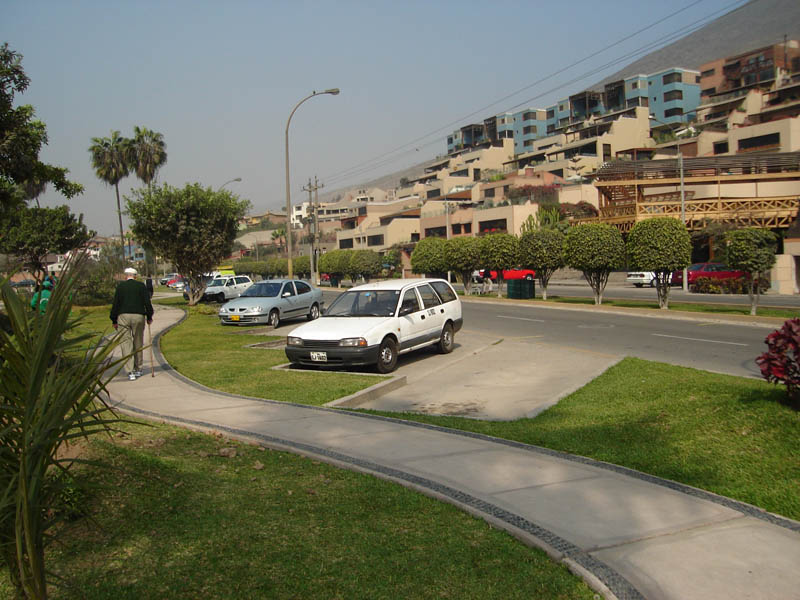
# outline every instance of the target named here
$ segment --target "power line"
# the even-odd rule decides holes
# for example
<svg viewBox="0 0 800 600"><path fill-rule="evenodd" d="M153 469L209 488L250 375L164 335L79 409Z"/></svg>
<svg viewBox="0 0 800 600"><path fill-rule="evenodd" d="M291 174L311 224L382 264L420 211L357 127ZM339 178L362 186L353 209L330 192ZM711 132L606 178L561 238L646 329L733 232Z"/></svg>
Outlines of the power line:
<svg viewBox="0 0 800 600"><path fill-rule="evenodd" d="M456 120L450 122L424 135L373 158L333 174L325 178L329 183L349 179L394 162L407 155L415 153L422 147L426 147L440 142L439 138L423 144L418 144L428 138L467 120L478 114L487 112L490 108L554 77L606 51L699 4L702 0L696 0L690 4L632 33L569 65L550 74ZM576 82L598 73L619 63L698 30L722 13L740 8L748 1L738 0L714 12L619 57L555 87L543 92L508 109L512 110Z"/></svg>

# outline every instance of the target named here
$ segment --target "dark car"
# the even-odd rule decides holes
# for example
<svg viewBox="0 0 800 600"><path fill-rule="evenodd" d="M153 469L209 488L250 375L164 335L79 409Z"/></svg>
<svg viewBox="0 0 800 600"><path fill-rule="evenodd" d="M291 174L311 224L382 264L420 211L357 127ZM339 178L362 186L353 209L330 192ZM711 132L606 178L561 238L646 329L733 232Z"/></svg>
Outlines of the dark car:
<svg viewBox="0 0 800 600"><path fill-rule="evenodd" d="M727 266L721 263L709 262L691 264L687 269L688 284L691 285L695 283L697 279L702 278L714 279L718 280L733 279L747 276L746 272L731 269ZM675 271L672 275L672 284L680 286L683 282L683 271Z"/></svg>
<svg viewBox="0 0 800 600"><path fill-rule="evenodd" d="M33 288L36 284L35 280L31 279L25 279L17 281L12 281L10 286L16 288L21 287L28 287Z"/></svg>

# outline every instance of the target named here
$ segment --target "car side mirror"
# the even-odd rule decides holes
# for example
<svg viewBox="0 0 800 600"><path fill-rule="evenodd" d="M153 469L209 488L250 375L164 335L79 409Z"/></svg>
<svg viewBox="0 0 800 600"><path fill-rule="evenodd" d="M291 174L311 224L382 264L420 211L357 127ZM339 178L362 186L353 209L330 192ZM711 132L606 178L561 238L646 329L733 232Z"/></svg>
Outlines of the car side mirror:
<svg viewBox="0 0 800 600"><path fill-rule="evenodd" d="M282 295L283 298L286 298L291 296L291 293L289 292L284 292Z"/></svg>
<svg viewBox="0 0 800 600"><path fill-rule="evenodd" d="M399 314L399 316L405 316L414 312L413 307L414 306L408 305L402 305Z"/></svg>

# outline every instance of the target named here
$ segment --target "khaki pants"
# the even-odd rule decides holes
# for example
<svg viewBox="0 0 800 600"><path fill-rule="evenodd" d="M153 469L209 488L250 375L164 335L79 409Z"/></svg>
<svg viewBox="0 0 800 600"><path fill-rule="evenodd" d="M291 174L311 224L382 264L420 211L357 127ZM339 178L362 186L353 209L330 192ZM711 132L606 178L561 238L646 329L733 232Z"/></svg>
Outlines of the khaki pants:
<svg viewBox="0 0 800 600"><path fill-rule="evenodd" d="M124 313L119 315L117 321L119 328L123 331L122 335L121 346L123 355L128 357L125 364L125 368L128 373L141 370L143 361L142 358L143 336L146 318L145 315L139 314Z"/></svg>

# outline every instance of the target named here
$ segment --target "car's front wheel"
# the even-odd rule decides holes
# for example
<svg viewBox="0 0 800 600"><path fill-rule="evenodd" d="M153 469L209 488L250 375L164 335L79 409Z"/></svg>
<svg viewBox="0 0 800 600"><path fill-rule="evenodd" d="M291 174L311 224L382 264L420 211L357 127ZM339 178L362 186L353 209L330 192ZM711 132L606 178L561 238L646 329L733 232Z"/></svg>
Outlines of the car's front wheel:
<svg viewBox="0 0 800 600"><path fill-rule="evenodd" d="M278 327L280 322L280 318L279 313L277 309L273 309L269 314L268 325L274 328Z"/></svg>
<svg viewBox="0 0 800 600"><path fill-rule="evenodd" d="M452 323L448 322L443 328L438 346L439 353L446 354L452 352L454 345L454 329Z"/></svg>
<svg viewBox="0 0 800 600"><path fill-rule="evenodd" d="M376 367L378 372L384 374L389 373L395 370L397 363L397 348L396 343L393 338L387 337L380 344L378 360Z"/></svg>
<svg viewBox="0 0 800 600"><path fill-rule="evenodd" d="M222 304L223 303L225 302L225 297L224 293L218 293L216 297L217 302Z"/></svg>
<svg viewBox="0 0 800 600"><path fill-rule="evenodd" d="M650 286L651 288L655 288L657 285L657 281L655 277L650 281Z"/></svg>
<svg viewBox="0 0 800 600"><path fill-rule="evenodd" d="M308 313L307 318L310 322L311 321L318 319L320 315L320 310L318 304L314 303L311 307L309 314Z"/></svg>

